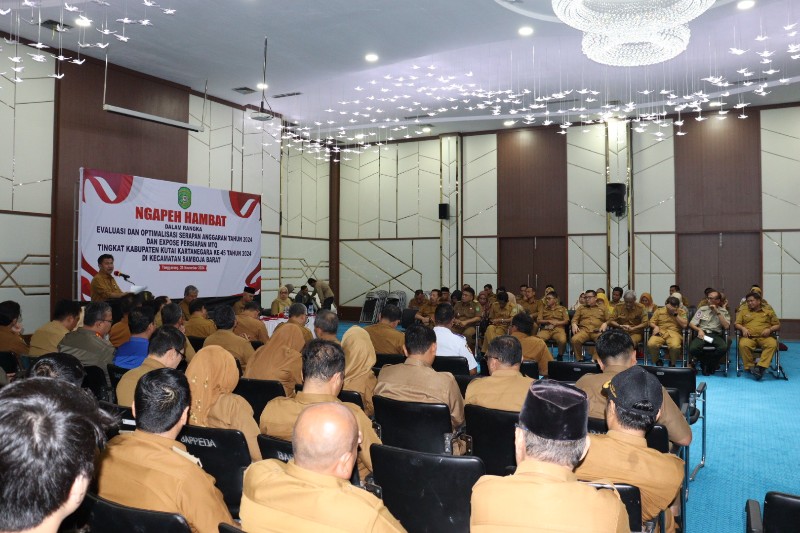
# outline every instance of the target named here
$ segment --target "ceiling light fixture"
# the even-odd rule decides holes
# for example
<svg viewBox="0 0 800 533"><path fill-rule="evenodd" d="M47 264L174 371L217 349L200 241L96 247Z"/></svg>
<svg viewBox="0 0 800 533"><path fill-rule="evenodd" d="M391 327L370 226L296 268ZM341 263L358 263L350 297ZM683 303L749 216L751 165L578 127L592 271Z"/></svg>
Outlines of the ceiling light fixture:
<svg viewBox="0 0 800 533"><path fill-rule="evenodd" d="M369 62L374 62L378 61L379 57L377 54L373 53L369 53L365 55L365 60Z"/></svg>
<svg viewBox="0 0 800 533"><path fill-rule="evenodd" d="M508 121L504 121L503 125L507 127L513 126L516 122L517 121L511 120L506 120Z"/></svg>
<svg viewBox="0 0 800 533"><path fill-rule="evenodd" d="M88 19L84 17L79 17L75 19L75 25L83 27L87 27L91 26L91 20Z"/></svg>
<svg viewBox="0 0 800 533"><path fill-rule="evenodd" d="M257 85L257 89L262 90L264 90L268 88L269 87L268 84L264 83L258 83Z"/></svg>
<svg viewBox="0 0 800 533"><path fill-rule="evenodd" d="M259 109L251 113L250 118L253 120L264 122L273 120L275 114L272 110L267 101L265 92L267 87L266 79L267 57L268 38L265 35L264 46L263 75L262 82L259 86L262 91L262 96Z"/></svg>
<svg viewBox="0 0 800 533"><path fill-rule="evenodd" d="M529 36L533 34L534 32L533 28L529 26L523 26L518 29L518 34L521 36Z"/></svg>
<svg viewBox="0 0 800 533"><path fill-rule="evenodd" d="M741 10L745 10L750 9L755 6L755 0L742 0L737 3L737 8Z"/></svg>
<svg viewBox="0 0 800 533"><path fill-rule="evenodd" d="M600 63L616 66L639 66L659 63L674 58L685 50L689 41L690 31L686 24L702 14L713 5L714 0L630 0L596 3L585 0L552 0L552 7L558 18L565 23L584 32L583 51L589 58Z"/></svg>

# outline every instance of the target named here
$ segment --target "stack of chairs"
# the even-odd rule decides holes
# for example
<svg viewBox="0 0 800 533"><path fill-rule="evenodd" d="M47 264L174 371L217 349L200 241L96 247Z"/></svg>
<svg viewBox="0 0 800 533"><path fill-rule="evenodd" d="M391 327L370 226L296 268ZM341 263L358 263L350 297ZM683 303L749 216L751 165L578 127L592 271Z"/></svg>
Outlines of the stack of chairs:
<svg viewBox="0 0 800 533"><path fill-rule="evenodd" d="M366 293L359 320L360 323L376 323L379 311L378 307L379 299L377 294L374 290Z"/></svg>
<svg viewBox="0 0 800 533"><path fill-rule="evenodd" d="M386 302L386 304L390 304L395 305L402 310L406 308L407 304L407 296L405 291L401 290L397 290L389 292Z"/></svg>

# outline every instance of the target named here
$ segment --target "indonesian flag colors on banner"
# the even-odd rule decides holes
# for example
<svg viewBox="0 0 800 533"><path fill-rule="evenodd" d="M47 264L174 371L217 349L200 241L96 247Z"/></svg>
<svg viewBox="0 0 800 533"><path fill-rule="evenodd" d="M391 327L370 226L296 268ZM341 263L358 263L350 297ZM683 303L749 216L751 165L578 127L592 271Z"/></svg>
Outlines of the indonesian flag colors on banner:
<svg viewBox="0 0 800 533"><path fill-rule="evenodd" d="M154 294L181 298L186 285L197 286L202 296L227 296L241 293L245 285L260 290L261 278L261 197L257 195L208 188L82 168L81 177L79 223L79 242L80 264L78 284L82 300L90 300L89 287L92 278L97 272L97 258L104 253L114 255L116 270L130 276L130 284L117 277L120 287L125 291L133 284L145 287Z"/></svg>

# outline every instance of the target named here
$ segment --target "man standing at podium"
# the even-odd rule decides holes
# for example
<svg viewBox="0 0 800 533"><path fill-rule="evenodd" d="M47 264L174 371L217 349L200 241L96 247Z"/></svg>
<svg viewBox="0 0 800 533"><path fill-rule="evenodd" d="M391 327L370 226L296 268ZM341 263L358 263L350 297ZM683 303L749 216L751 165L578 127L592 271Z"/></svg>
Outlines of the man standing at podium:
<svg viewBox="0 0 800 533"><path fill-rule="evenodd" d="M121 290L113 276L114 268L114 257L110 254L101 254L98 259L98 272L93 278L91 282L91 301L96 302L121 297L126 293Z"/></svg>

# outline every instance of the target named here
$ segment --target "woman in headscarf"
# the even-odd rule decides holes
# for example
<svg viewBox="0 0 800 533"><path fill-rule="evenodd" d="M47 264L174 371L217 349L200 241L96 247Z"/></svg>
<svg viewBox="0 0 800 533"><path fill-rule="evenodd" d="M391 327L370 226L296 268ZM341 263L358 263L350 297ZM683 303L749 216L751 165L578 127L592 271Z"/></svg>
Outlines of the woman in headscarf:
<svg viewBox="0 0 800 533"><path fill-rule="evenodd" d="M364 329L358 326L353 326L346 331L342 339L342 345L345 355L345 372L343 389L359 392L362 397L364 405L364 411L367 416L372 416L374 412L372 398L377 379L372 369L376 362L376 354L369 335Z"/></svg>
<svg viewBox="0 0 800 533"><path fill-rule="evenodd" d="M656 310L658 306L654 304L653 299L651 294L647 292L643 292L640 297L639 303L643 305L647 313L652 314Z"/></svg>
<svg viewBox="0 0 800 533"><path fill-rule="evenodd" d="M289 297L289 289L285 286L280 286L279 291L278 298L272 301L270 314L273 316L277 316L282 314L292 305L293 301Z"/></svg>
<svg viewBox="0 0 800 533"><path fill-rule="evenodd" d="M287 397L295 397L295 384L302 384L302 360L301 351L305 344L303 333L298 325L288 322L275 331L268 343L258 349L251 358L245 370L244 377L255 379L280 381L283 386Z"/></svg>
<svg viewBox="0 0 800 533"><path fill-rule="evenodd" d="M516 297L512 292L507 292L509 300L508 304L511 308L512 316L517 314L520 312L525 312L524 308L516 302Z"/></svg>
<svg viewBox="0 0 800 533"><path fill-rule="evenodd" d="M605 293L597 292L597 305L601 305L605 307L608 311L610 314L613 310L613 309L610 305L606 294Z"/></svg>
<svg viewBox="0 0 800 533"><path fill-rule="evenodd" d="M488 293L485 291L481 291L478 295L477 300L481 307L481 312L483 318L487 317L491 306Z"/></svg>
<svg viewBox="0 0 800 533"><path fill-rule="evenodd" d="M187 368L185 374L189 382L192 400L190 410L189 423L196 426L239 430L244 434L252 460L257 461L262 459L256 438L260 433L258 425L255 421L252 407L245 399L233 392L239 381L239 373L234 355L219 346L214 345L205 347L198 351Z"/></svg>

